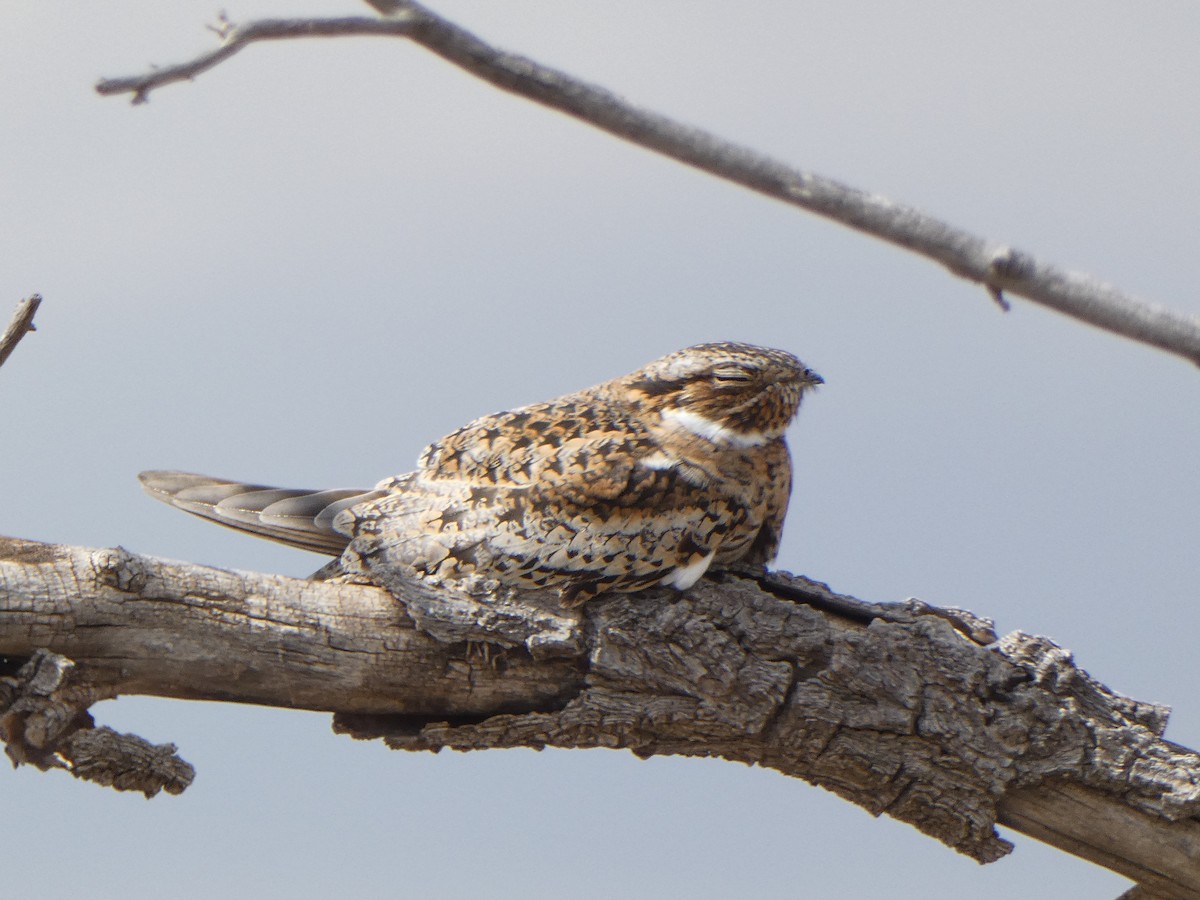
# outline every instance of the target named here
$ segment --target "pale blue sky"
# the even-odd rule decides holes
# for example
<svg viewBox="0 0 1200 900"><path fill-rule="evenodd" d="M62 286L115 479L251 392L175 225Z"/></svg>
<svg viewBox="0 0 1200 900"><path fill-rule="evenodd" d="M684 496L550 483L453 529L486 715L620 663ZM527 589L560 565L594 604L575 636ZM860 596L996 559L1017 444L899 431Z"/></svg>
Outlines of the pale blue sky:
<svg viewBox="0 0 1200 900"><path fill-rule="evenodd" d="M217 4L125 0L96 4L19 0L6 6L0 53L0 319L33 290L46 295L38 327L0 373L0 534L137 551L231 567L304 575L323 560L208 526L143 497L134 476L143 468L179 468L293 486L362 486L411 467L423 444L476 415L578 389L698 340L743 339L793 350L827 379L791 433L798 477L779 564L863 597L962 606L1064 644L1093 675L1125 694L1174 706L1169 738L1200 747L1197 628L1200 373L1183 362L1019 302L1005 317L981 291L906 253L674 164L482 84L404 41L364 40L261 45L137 108L92 93L94 80L176 62L210 46ZM200 774L185 796L143 800L29 770L3 772L5 890L14 896L66 892L86 883L95 897L393 895L523 897L1116 897L1125 881L1018 835L1013 856L983 868L905 827L772 772L712 761L653 759L606 751L404 754L330 735L328 716L132 698L96 708L103 723L176 744ZM484 37L795 164L891 197L1177 308L1200 312L1195 261L1200 257L1200 6L1182 2L1021 2L565 3L446 0L433 6ZM225 7L234 21L296 13L366 14L365 4L246 0Z"/></svg>

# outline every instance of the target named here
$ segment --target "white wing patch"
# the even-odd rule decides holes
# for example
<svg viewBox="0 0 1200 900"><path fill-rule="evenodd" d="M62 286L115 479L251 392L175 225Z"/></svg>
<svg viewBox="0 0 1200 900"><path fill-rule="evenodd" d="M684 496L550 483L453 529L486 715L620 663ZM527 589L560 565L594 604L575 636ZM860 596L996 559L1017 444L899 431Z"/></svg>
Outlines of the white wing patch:
<svg viewBox="0 0 1200 900"><path fill-rule="evenodd" d="M680 591L686 590L692 586L702 577L709 567L715 555L715 550L691 564L678 568L662 579L661 584L674 588Z"/></svg>
<svg viewBox="0 0 1200 900"><path fill-rule="evenodd" d="M648 469L660 471L668 470L677 464L677 460L670 457L662 451L657 451L638 460L638 463Z"/></svg>

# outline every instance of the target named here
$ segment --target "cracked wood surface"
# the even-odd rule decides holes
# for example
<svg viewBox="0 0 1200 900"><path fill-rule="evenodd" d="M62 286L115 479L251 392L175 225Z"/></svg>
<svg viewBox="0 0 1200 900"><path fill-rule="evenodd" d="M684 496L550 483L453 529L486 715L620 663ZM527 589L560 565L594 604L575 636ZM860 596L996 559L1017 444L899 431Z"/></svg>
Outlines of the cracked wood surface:
<svg viewBox="0 0 1200 900"><path fill-rule="evenodd" d="M131 736L106 736L79 750L80 737L95 731L86 708L99 699L130 693L334 711L337 730L409 750L558 746L626 748L639 755L672 754L717 757L762 765L827 788L874 813L893 816L984 863L1012 849L993 829L998 822L1136 879L1155 897L1200 897L1200 756L1163 739L1167 710L1116 695L1075 666L1069 654L1046 640L1015 632L996 641L986 622L963 611L937 609L921 603L869 604L786 574L706 580L684 595L662 592L596 601L570 612L535 594L483 601L447 595L407 580L381 588L212 569L151 559L119 549L94 550L0 538L0 730L15 761L68 768L83 777L143 791L183 790L191 770L163 761L175 748L154 747ZM143 784L127 776L139 763L149 772Z"/></svg>

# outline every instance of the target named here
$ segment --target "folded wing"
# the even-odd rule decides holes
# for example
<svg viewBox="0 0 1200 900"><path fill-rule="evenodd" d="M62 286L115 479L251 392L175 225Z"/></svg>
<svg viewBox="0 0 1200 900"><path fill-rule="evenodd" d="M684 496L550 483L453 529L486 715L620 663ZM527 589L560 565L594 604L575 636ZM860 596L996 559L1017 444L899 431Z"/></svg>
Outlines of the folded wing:
<svg viewBox="0 0 1200 900"><path fill-rule="evenodd" d="M149 495L169 505L225 526L297 548L332 555L339 555L349 542L349 537L336 531L333 524L338 513L354 505L382 497L382 492L357 489L316 490L276 488L175 471L148 471L138 475L143 487Z"/></svg>

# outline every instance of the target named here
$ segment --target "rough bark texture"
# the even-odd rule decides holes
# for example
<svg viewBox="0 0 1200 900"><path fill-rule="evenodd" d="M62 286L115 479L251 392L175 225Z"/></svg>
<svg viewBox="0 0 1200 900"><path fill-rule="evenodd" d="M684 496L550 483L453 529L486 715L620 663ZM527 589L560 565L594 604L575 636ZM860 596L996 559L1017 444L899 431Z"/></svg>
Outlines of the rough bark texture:
<svg viewBox="0 0 1200 900"><path fill-rule="evenodd" d="M13 760L58 766L123 789L182 791L192 774L170 748L94 729L86 710L94 701L126 692L333 711L338 730L410 750L559 746L628 748L636 753L711 756L764 765L827 788L873 812L901 819L981 862L995 860L1012 848L993 831L997 821L1138 879L1151 896L1200 897L1200 756L1162 739L1167 710L1115 695L1073 665L1070 655L1047 640L1016 633L997 640L984 619L911 601L895 605L867 604L788 574L706 580L684 595L662 592L593 601L579 611L562 611L549 598L530 595L482 601L437 593L416 582L392 585L398 596L370 586L293 579L167 563L120 550L88 550L0 538L0 651L8 665L0 684L0 726Z"/></svg>

